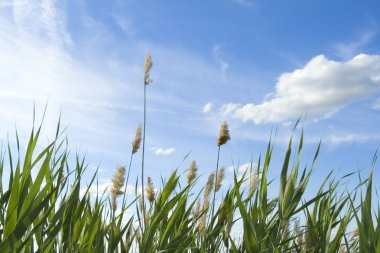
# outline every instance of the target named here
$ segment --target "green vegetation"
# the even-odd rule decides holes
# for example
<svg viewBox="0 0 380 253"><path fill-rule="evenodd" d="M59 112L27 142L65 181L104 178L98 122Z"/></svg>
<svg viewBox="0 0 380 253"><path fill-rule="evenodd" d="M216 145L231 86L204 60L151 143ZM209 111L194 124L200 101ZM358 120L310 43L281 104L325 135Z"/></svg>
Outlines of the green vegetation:
<svg viewBox="0 0 380 253"><path fill-rule="evenodd" d="M20 153L19 139L16 133L17 155L10 145L0 155L0 252L380 252L380 207L374 210L372 200L372 173L351 192L339 191L340 180L333 180L330 172L315 196L307 200L304 195L319 152L319 144L310 168L300 169L300 162L303 145L303 132L295 149L291 137L283 161L276 197L268 197L268 186L274 183L267 176L272 159L273 141L269 141L265 154L258 162L257 170L252 168L240 178L235 173L234 184L224 193L219 192L223 179L224 168L219 168L219 157L221 146L227 143L230 138L227 124L223 122L217 142L218 153L216 170L210 174L206 185L202 188L198 183L196 162L192 160L184 185L176 169L155 191L152 179L148 177L144 195L139 193L137 185L134 197L124 195L134 154L138 152L145 128L145 121L142 129L139 125L133 142L129 168L119 167L115 173L109 195L101 193L91 197L89 192L97 176L96 172L89 182L82 180L86 165L85 160L76 155L74 165L70 161L66 141L58 124L55 139L42 150L36 149L42 126L33 127L25 154ZM233 236L230 231L234 228L241 231L240 236ZM291 161L291 154L296 151L295 161ZM2 172L9 172L9 177L4 177ZM143 178L144 168L142 163L141 173ZM367 189L361 194L361 188Z"/></svg>

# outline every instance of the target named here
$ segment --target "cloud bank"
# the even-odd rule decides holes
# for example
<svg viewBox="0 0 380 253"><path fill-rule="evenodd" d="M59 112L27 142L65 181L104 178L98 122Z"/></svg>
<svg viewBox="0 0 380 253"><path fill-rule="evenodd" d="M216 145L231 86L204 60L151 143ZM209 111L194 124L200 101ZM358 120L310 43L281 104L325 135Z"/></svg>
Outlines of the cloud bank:
<svg viewBox="0 0 380 253"><path fill-rule="evenodd" d="M259 104L250 103L244 104L229 103L222 106L219 111L222 116L231 118L245 122L250 121L256 124L282 122L302 116L306 114L310 117L315 119L329 117L351 102L363 98L380 90L380 55L372 55L360 54L349 60L344 62L334 61L328 59L322 55L317 56L310 60L305 66L290 73L284 73L279 76L274 93L266 96L267 100Z"/></svg>

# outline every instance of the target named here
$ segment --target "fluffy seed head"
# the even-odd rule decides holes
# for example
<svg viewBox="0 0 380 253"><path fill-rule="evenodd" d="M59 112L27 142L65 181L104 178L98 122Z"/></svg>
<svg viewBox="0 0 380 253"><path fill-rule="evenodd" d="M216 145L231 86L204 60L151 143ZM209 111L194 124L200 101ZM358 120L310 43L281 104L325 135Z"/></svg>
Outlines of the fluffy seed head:
<svg viewBox="0 0 380 253"><path fill-rule="evenodd" d="M151 177L148 177L147 180L147 184L146 193L148 201L152 203L155 199L155 195L153 183Z"/></svg>
<svg viewBox="0 0 380 253"><path fill-rule="evenodd" d="M224 178L225 173L225 169L226 168L222 167L218 170L215 186L215 192L218 192L220 189L222 185L222 182Z"/></svg>
<svg viewBox="0 0 380 253"><path fill-rule="evenodd" d="M132 143L132 154L135 154L138 150L139 149L142 137L142 129L141 125L139 125L136 130L135 137Z"/></svg>
<svg viewBox="0 0 380 253"><path fill-rule="evenodd" d="M126 168L123 166L118 166L114 175L112 179L111 194L111 202L113 211L116 211L117 205L116 206L116 201L117 197L123 194L124 192L121 190L124 184L125 180L125 176Z"/></svg>
<svg viewBox="0 0 380 253"><path fill-rule="evenodd" d="M257 171L256 171L250 175L250 182L249 193L251 197L255 191L257 187L258 182L258 178Z"/></svg>
<svg viewBox="0 0 380 253"><path fill-rule="evenodd" d="M205 200L208 199L209 196L213 188L214 184L215 173L213 172L209 175L205 190L204 194L204 198Z"/></svg>
<svg viewBox="0 0 380 253"><path fill-rule="evenodd" d="M198 217L200 213L201 209L200 211L201 206L200 199L201 198L197 198L197 200L195 206L193 208L193 212L192 210L193 217Z"/></svg>
<svg viewBox="0 0 380 253"><path fill-rule="evenodd" d="M219 146L224 145L229 139L230 141L230 136L227 122L225 121L224 121L221 126L217 142L218 147Z"/></svg>
<svg viewBox="0 0 380 253"><path fill-rule="evenodd" d="M148 52L147 52L145 60L144 69L144 85L147 85L151 83L153 81L150 78L150 71L153 65L153 64L150 53Z"/></svg>
<svg viewBox="0 0 380 253"><path fill-rule="evenodd" d="M302 229L301 229L299 224L299 220L296 220L295 224L294 225L294 231L296 238L297 245L301 246L303 242L302 233L303 233Z"/></svg>
<svg viewBox="0 0 380 253"><path fill-rule="evenodd" d="M310 233L308 230L304 233L304 237L305 249L310 249L312 246L312 239L310 235Z"/></svg>
<svg viewBox="0 0 380 253"><path fill-rule="evenodd" d="M189 184L193 181L196 176L197 170L197 166L195 161L193 160L188 171L187 179L187 183Z"/></svg>
<svg viewBox="0 0 380 253"><path fill-rule="evenodd" d="M359 228L356 228L353 233L353 237L358 237L360 234Z"/></svg>

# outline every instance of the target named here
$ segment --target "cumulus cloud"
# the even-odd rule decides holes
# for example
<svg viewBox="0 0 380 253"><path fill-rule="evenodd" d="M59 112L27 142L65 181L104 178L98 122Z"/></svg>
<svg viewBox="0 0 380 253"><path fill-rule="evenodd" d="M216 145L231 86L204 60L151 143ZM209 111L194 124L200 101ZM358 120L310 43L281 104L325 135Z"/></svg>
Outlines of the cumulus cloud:
<svg viewBox="0 0 380 253"><path fill-rule="evenodd" d="M207 113L211 111L213 104L210 102L209 102L203 106L202 111L203 113Z"/></svg>
<svg viewBox="0 0 380 253"><path fill-rule="evenodd" d="M218 112L224 116L229 116L235 119L243 121L251 121L257 124L266 123L283 122L293 118L299 117L305 114L315 119L328 117L335 113L348 104L353 101L364 98L368 95L379 91L380 87L380 55L372 55L360 54L350 60L342 62L330 60L322 55L317 56L310 60L305 66L290 73L284 73L279 76L278 81L275 87L275 92L266 96L266 100L259 104L240 104L230 103L223 105Z"/></svg>
<svg viewBox="0 0 380 253"><path fill-rule="evenodd" d="M169 155L173 154L175 152L175 148L166 148L158 147L154 147L149 149L154 152L155 155L163 155L161 156Z"/></svg>

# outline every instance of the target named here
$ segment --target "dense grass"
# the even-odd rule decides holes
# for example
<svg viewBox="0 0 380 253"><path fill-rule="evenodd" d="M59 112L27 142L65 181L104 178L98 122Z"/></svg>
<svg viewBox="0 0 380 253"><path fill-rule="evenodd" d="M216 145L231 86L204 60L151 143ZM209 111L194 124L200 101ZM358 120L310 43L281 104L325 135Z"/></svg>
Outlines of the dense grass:
<svg viewBox="0 0 380 253"><path fill-rule="evenodd" d="M302 133L296 151L296 160L291 163L290 159L293 146L291 138L287 151L284 156L277 196L273 198L268 198L268 186L270 182L267 176L272 158L273 144L269 142L265 155L258 161L258 171L249 171L240 179L235 175L233 186L224 194L216 192L216 201L208 199L216 190L214 177L210 176L208 183L201 192L197 191L195 174L196 163L194 162L188 172L186 185L181 185L177 170L159 187L158 194L149 182L146 187L145 209L139 193L132 199L122 198L116 203L112 204L112 197L118 198L122 196L125 170L118 170L113 180L113 188L120 189L117 195L107 195L91 197L88 192L96 177L95 173L90 183L85 186L82 177L86 167L85 161L77 156L74 164L69 164L69 156L65 142L58 128L56 138L41 151L37 152L36 147L41 130L41 126L32 130L25 154L20 156L19 141L16 134L17 152L16 156L9 147L0 154L0 174L2 178L0 186L0 252L165 252L380 252L379 207L375 211L372 202L372 174L352 192L338 192L339 180L332 180L331 175L326 175L326 179L317 194L310 199L305 199L304 194L319 151L317 146L313 163L310 168L300 169L299 164L303 143ZM241 241L230 235L231 228L241 219ZM127 209L133 210L134 216L126 219ZM348 230L349 223L355 224L356 231ZM3 171L9 171L9 178L3 178ZM80 194L81 187L87 187L86 194ZM365 189L364 195L359 192L361 188ZM116 209L117 203L121 204L117 213ZM32 171L38 171L36 175L32 177Z"/></svg>
<svg viewBox="0 0 380 253"><path fill-rule="evenodd" d="M184 185L176 170L154 190L150 177L143 186L142 195L136 182L135 196L125 196L125 188L129 180L144 182L144 157L143 155L140 180L128 178L134 154L138 152L141 140L144 152L146 117L146 104L144 99L144 125L138 128L133 142L129 167L117 167L109 194L98 193L95 197L90 195L90 188L96 185L97 173L92 174L90 182L82 180L87 164L78 155L70 158L66 140L58 125L55 139L43 149L36 149L42 125L32 129L25 153L21 154L18 133L14 139L18 146L13 150L9 144L0 154L0 252L380 252L380 206L375 209L372 199L372 167L370 175L351 191L340 190L339 184L343 178L353 176L349 174L335 181L329 173L318 191L312 198L305 198L305 194L321 145L317 145L313 161L309 168L300 169L300 162L303 146L303 131L295 146L292 136L283 159L278 186L267 176L272 161L273 143L269 140L265 155L259 158L257 169L250 168L241 178L235 174L233 184L224 194L218 191L222 182L224 169L219 167L220 148L229 141L228 124L223 122L217 142L218 154L215 171L211 173L205 186L200 185L196 176L196 161L192 162ZM149 74L152 62L144 69L144 97L146 93L146 86L150 83ZM278 189L278 194L273 197L268 195L268 186ZM230 233L233 229L242 231L238 238ZM295 153L295 160L291 161L292 153ZM372 161L374 168L377 154ZM3 176L4 170L8 176Z"/></svg>

